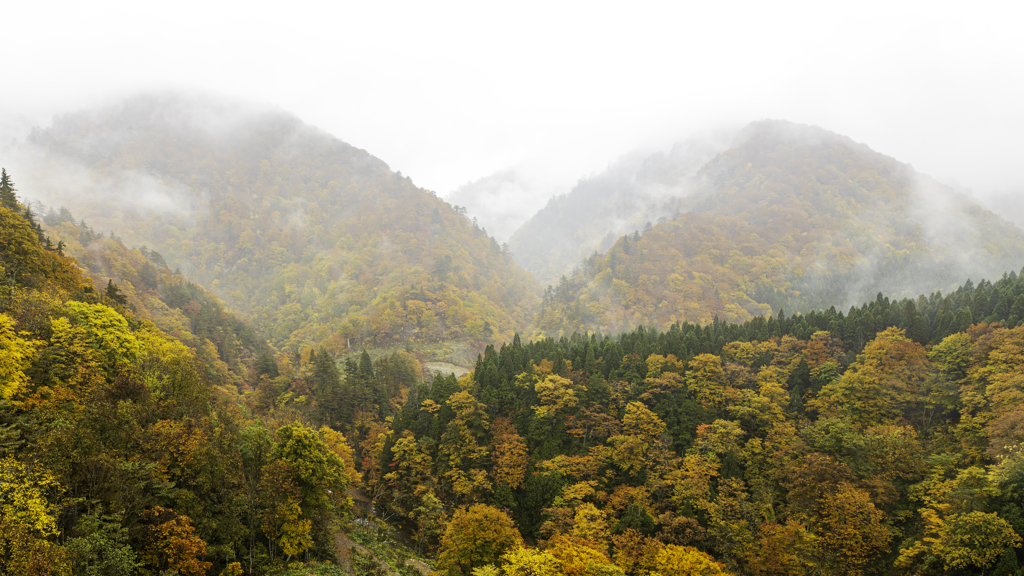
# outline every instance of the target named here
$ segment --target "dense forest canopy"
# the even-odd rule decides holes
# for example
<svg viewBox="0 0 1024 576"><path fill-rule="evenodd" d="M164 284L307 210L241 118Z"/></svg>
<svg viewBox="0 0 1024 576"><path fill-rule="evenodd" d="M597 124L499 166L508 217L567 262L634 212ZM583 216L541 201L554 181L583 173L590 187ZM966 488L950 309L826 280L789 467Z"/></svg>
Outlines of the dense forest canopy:
<svg viewBox="0 0 1024 576"><path fill-rule="evenodd" d="M1024 277L1012 272L996 282L969 283L951 294L892 301L883 297L849 311L753 319L743 324L675 325L665 332L642 328L614 337L584 334L487 349L469 379L436 379L409 397L379 452L380 462L363 479L380 485L378 501L417 524L421 538L440 547L440 568L461 575L490 562L508 574L528 574L528 567L543 563L551 573L700 574L1016 574L1024 519L1021 515L1020 397L1024 370ZM493 509L504 510L528 544L506 543L504 556L472 557L473 546L456 540L458 530L480 530ZM421 503L438 500L458 510L445 531L426 514Z"/></svg>

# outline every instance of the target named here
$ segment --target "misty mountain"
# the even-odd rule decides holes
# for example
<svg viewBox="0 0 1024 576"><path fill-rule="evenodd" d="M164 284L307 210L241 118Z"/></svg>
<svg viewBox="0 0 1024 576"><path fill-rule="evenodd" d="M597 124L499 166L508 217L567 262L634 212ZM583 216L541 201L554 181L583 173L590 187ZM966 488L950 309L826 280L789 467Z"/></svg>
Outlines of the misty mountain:
<svg viewBox="0 0 1024 576"><path fill-rule="evenodd" d="M644 229L647 224L674 216L674 207L665 203L675 198L685 197L694 190L696 172L717 154L727 148L732 135L715 134L692 138L675 144L669 151L652 154L634 153L623 156L601 173L581 179L569 193L552 198L547 205L526 222L513 234L508 243L517 261L536 275L543 285L553 284L584 258L595 252L604 252L623 234Z"/></svg>
<svg viewBox="0 0 1024 576"><path fill-rule="evenodd" d="M749 125L737 138L737 145L712 159L694 176L692 193L666 203L680 215L643 232L623 236L603 255L593 255L558 286L547 289L538 327L551 334L579 329L614 331L641 324L665 327L674 322L710 323L716 316L726 322L739 322L784 308L788 313L847 306L873 299L878 292L901 297L952 289L968 278L997 277L1024 264L1024 231L977 205L968 197L915 172L913 168L837 134L819 128L778 121L764 121Z"/></svg>
<svg viewBox="0 0 1024 576"><path fill-rule="evenodd" d="M465 184L447 196L447 201L453 205L466 209L466 215L471 219L475 218L483 229L501 243L507 242L513 233L542 207L545 201L553 195L553 191L550 187L532 179L521 170L507 169Z"/></svg>
<svg viewBox="0 0 1024 576"><path fill-rule="evenodd" d="M1013 192L1006 192L994 194L987 197L983 203L985 207L997 213L1001 216L1013 222L1020 227L1024 227L1024 190L1020 190Z"/></svg>
<svg viewBox="0 0 1024 576"><path fill-rule="evenodd" d="M174 267L215 292L230 307L252 320L276 345L295 349L324 344L334 350L407 341L507 339L527 325L540 292L535 283L499 246L446 203L392 170L382 161L279 110L202 97L163 94L136 97L114 106L57 117L51 127L34 130L13 164L24 192L50 206L65 206L100 232L113 231L130 245L154 247Z"/></svg>

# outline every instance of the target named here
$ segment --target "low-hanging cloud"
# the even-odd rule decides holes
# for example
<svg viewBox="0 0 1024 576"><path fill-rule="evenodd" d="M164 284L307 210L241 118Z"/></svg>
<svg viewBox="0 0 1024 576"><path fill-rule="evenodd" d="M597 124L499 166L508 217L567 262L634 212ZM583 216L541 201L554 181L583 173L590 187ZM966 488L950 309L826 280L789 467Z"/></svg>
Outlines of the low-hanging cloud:
<svg viewBox="0 0 1024 576"><path fill-rule="evenodd" d="M77 220L84 221L95 230L103 232L112 231L124 238L131 244L141 245L148 241L144 238L136 238L133 223L139 219L162 218L186 224L194 223L194 217L203 202L201 192L171 178L157 176L139 169L122 169L102 172L90 169L85 162L73 157L50 154L37 145L26 143L16 148L13 154L8 154L5 163L23 201L37 203L55 209L62 206L68 208Z"/></svg>

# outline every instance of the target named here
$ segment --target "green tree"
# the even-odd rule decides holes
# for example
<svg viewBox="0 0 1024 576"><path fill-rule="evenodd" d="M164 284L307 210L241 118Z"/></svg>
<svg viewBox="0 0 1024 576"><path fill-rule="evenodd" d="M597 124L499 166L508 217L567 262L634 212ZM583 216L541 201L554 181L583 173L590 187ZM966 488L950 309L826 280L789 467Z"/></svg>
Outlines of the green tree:
<svg viewBox="0 0 1024 576"><path fill-rule="evenodd" d="M16 212L20 207L15 194L14 184L5 168L0 168L0 205Z"/></svg>
<svg viewBox="0 0 1024 576"><path fill-rule="evenodd" d="M110 301L122 307L128 304L127 297L123 294L120 288L112 282L112 279L110 279L105 290L105 294Z"/></svg>
<svg viewBox="0 0 1024 576"><path fill-rule="evenodd" d="M939 530L939 539L933 547L933 552L942 559L947 569L960 569L971 568L984 569L992 566L1009 547L1020 547L1022 538L1014 532L1010 524L996 514L975 511L962 514L955 514L947 517Z"/></svg>
<svg viewBox="0 0 1024 576"><path fill-rule="evenodd" d="M75 527L76 536L68 540L67 547L72 555L76 574L83 574L87 576L129 576L136 573L137 569L141 566L136 553L131 547L129 541L128 530L122 526L123 514L106 515L97 511L81 516Z"/></svg>
<svg viewBox="0 0 1024 576"><path fill-rule="evenodd" d="M303 519L312 521L312 529L325 535L333 518L349 512L351 503L345 494L351 478L341 457L326 444L316 430L295 423L277 428L278 441L272 452L272 459L286 462L294 471L294 477L301 494L301 510Z"/></svg>

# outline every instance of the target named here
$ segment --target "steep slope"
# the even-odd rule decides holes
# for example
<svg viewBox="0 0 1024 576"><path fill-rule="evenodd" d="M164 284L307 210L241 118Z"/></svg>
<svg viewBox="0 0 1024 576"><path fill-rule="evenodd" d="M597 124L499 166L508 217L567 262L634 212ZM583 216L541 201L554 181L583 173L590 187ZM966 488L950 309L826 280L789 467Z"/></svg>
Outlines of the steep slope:
<svg viewBox="0 0 1024 576"><path fill-rule="evenodd" d="M152 246L192 278L211 289L231 307L247 316L277 345L294 349L324 344L338 352L349 347L408 341L510 339L514 330L525 327L540 294L535 282L494 242L444 202L388 168L384 162L282 112L208 98L162 95L136 97L117 106L63 116L47 129L35 131L22 151L22 182L49 205L65 205L100 231L112 230L130 244Z"/></svg>
<svg viewBox="0 0 1024 576"><path fill-rule="evenodd" d="M646 225L673 216L674 207L665 205L670 200L688 195L694 188L696 172L719 152L726 149L731 136L718 135L692 138L676 144L666 153L645 154L631 153L613 163L602 173L581 179L569 193L552 198L545 207L534 215L513 234L508 243L518 262L533 273L543 285L555 284L584 258L596 251L604 252L623 234L644 229Z"/></svg>
<svg viewBox="0 0 1024 576"><path fill-rule="evenodd" d="M161 330L193 349L207 370L206 377L214 384L244 386L253 380L255 375L250 373L259 357L268 357L272 353L265 341L259 338L255 331L226 310L216 296L168 268L162 256L144 246L138 249L130 249L119 239L98 234L84 225L75 223L70 211L39 210L47 234L61 244L63 253L82 265L82 272L99 288L103 288L107 297L117 301L124 307L124 313L135 320L152 322Z"/></svg>
<svg viewBox="0 0 1024 576"><path fill-rule="evenodd" d="M643 233L621 237L605 255L592 257L569 279L547 292L538 327L547 334L580 329L620 330L641 323L664 327L676 321L708 323L716 316L733 323L783 308L790 312L847 305L870 299L879 292L902 295L951 289L969 277L996 276L1021 267L1024 237L1020 229L904 165L852 141L823 129L769 120L751 125L741 136L741 143L701 168L695 193L674 203L680 215Z"/></svg>
<svg viewBox="0 0 1024 576"><path fill-rule="evenodd" d="M234 328L211 317L211 301L196 287L184 287L194 298L184 308L197 308L199 324L165 331L158 324L184 323L174 309L151 322L148 313L159 302L130 290L128 280L142 256L122 249L116 240L89 243L88 274L53 241L71 230L51 229L49 238L8 187L9 178L0 179L0 478L0 502L0 574L241 574L243 561L249 573L273 562L280 537L279 525L260 525L259 519L286 505L304 520L296 553L310 559L332 559L331 533L351 505L345 493L354 476L350 449L343 435L328 428L314 429L276 415L271 428L240 404L238 391L217 381L227 362L203 352L213 346L205 335L212 328ZM105 280L94 286L95 269L106 273L108 265L125 281L123 294ZM317 472L299 475L297 463L317 461ZM172 276L163 268L155 272L167 282ZM141 288L146 280L132 277Z"/></svg>

